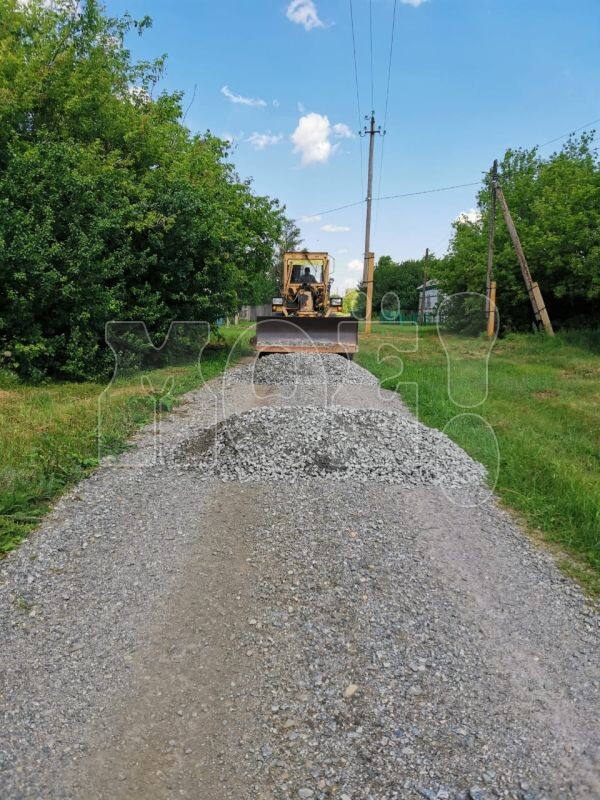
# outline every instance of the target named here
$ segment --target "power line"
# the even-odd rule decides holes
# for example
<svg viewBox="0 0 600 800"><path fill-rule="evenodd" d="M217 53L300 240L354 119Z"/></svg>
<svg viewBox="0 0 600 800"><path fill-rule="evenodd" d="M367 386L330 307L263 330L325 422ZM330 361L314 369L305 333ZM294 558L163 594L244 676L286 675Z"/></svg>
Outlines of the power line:
<svg viewBox="0 0 600 800"><path fill-rule="evenodd" d="M384 131L387 120L389 101L389 97L391 78L392 63L395 31L397 4L397 0L394 0L394 2L390 46L387 81L384 118ZM383 149L382 151L382 162L383 160Z"/></svg>
<svg viewBox="0 0 600 800"><path fill-rule="evenodd" d="M360 131L362 124L362 116L360 106L360 98L358 74L357 62L355 30L353 8L352 0L349 0L352 36L355 82L357 104L358 118L358 127ZM363 150L362 138L359 143L360 159L360 169L361 191L362 196L364 193L364 175Z"/></svg>
<svg viewBox="0 0 600 800"><path fill-rule="evenodd" d="M388 200L429 194L448 191L456 189L464 188L481 185L481 180L473 182L432 189L386 196L376 198L378 201L383 200Z"/></svg>
<svg viewBox="0 0 600 800"><path fill-rule="evenodd" d="M400 194L379 197L373 199L380 200L387 200L403 198L424 195L481 185L481 180L469 183L461 184L419 191ZM358 200L358 201L341 206L305 216L304 218L313 218L320 217L342 210L364 204L367 200ZM293 221L301 221L300 217Z"/></svg>
<svg viewBox="0 0 600 800"><path fill-rule="evenodd" d="M481 185L482 181L477 179L477 181L430 189L384 196L379 196L373 199L377 201L381 201L406 198L444 192ZM321 217L342 210L364 204L366 201L363 199L354 202L306 216L309 217ZM555 139L545 143L539 147L545 146L586 128L592 125L600 122L599 118L573 131ZM600 141L600 134L590 142ZM294 221L301 221L299 218Z"/></svg>
<svg viewBox="0 0 600 800"><path fill-rule="evenodd" d="M371 81L371 109L374 109L374 80L373 57L373 23L372 4L372 0L370 0L369 5L370 34L370 59Z"/></svg>
<svg viewBox="0 0 600 800"><path fill-rule="evenodd" d="M587 128L595 124L600 123L600 118L598 118L575 129L555 138L548 141L538 146L539 149L559 141Z"/></svg>
<svg viewBox="0 0 600 800"><path fill-rule="evenodd" d="M389 102L389 98L394 41L397 6L397 0L394 0L390 45L386 93L385 98L385 105L383 130L384 134L382 142L379 173L378 190L378 195L381 195L385 145L385 139ZM379 202L376 208L375 230L377 230L379 214Z"/></svg>
<svg viewBox="0 0 600 800"><path fill-rule="evenodd" d="M355 202L331 209L313 214L306 215L302 218L298 218L293 221L299 222L303 219L310 219L320 217L342 210L364 204L367 200L362 199Z"/></svg>
<svg viewBox="0 0 600 800"><path fill-rule="evenodd" d="M376 201L402 198L441 192L481 185L481 180L473 182L432 189L406 193L384 196L375 197ZM546 145L584 129L592 125L600 122L600 118L587 124L573 131L539 146L542 147ZM591 143L600 140L600 135L593 139Z"/></svg>

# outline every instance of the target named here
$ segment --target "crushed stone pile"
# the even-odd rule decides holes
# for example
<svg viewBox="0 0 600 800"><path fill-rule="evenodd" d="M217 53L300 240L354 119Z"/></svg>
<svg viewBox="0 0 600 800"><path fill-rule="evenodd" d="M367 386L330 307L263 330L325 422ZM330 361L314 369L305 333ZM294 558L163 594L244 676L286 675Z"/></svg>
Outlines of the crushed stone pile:
<svg viewBox="0 0 600 800"><path fill-rule="evenodd" d="M353 384L378 386L379 382L375 376L354 362L335 354L295 353L281 354L277 353L256 360L254 364L247 365L228 371L225 375L225 384L247 383L277 385L286 384L318 385Z"/></svg>
<svg viewBox="0 0 600 800"><path fill-rule="evenodd" d="M486 473L483 466L474 461L445 435L391 411L355 409L332 406L327 408L308 406L304 407L262 407L232 417L190 439L175 452L175 461L185 468L201 471L231 481L282 480L291 481L304 478L321 478L403 484L408 486L431 485L459 488L484 485Z"/></svg>

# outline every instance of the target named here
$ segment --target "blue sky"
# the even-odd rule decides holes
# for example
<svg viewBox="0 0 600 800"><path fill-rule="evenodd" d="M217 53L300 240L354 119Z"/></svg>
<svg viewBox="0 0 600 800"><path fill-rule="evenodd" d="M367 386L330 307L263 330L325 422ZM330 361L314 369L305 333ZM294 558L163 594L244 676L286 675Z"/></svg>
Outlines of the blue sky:
<svg viewBox="0 0 600 800"><path fill-rule="evenodd" d="M135 57L146 58L168 53L164 88L185 90L187 103L197 93L185 120L192 130L234 137L233 159L243 177L253 177L256 191L274 196L286 204L289 215L300 219L362 199L366 192L361 179L360 150L362 145L366 171L366 143L357 136L358 117L348 0L106 0L108 12L152 16L155 26L141 38L132 35L129 44ZM398 0L381 195L405 193L476 181L505 148L540 144L600 117L600 0ZM444 193L384 201L375 206L372 250L395 258L420 257L427 246L440 254L446 250L452 220L474 206L477 186ZM359 280L364 238L364 206L357 206L301 223L305 247L327 250L336 257L336 287L341 290ZM374 105L378 121L383 124L393 0L372 0ZM354 0L361 115L371 111L369 0ZM379 195L381 140L376 141L375 196ZM543 149L547 154L561 143Z"/></svg>

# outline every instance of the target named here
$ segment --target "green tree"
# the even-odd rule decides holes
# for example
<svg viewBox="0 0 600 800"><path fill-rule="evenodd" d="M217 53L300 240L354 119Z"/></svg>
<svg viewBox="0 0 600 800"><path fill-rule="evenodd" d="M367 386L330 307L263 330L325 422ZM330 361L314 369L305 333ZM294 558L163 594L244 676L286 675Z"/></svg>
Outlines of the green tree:
<svg viewBox="0 0 600 800"><path fill-rule="evenodd" d="M508 151L500 166L500 180L523 245L534 278L540 285L552 320L557 324L573 322L593 323L600 310L600 164L597 151L593 149L594 134L590 133L568 141L561 151L542 160L537 149ZM489 175L477 198L482 221L469 222L463 218L456 222L448 256L435 269L447 293L467 291L485 293L490 195ZM498 211L494 271L498 287L497 301L503 329L527 329L532 323L532 311L515 253L500 211Z"/></svg>
<svg viewBox="0 0 600 800"><path fill-rule="evenodd" d="M359 299L359 289L347 289L343 299L342 310L344 314L348 315L352 314L355 310L357 306Z"/></svg>
<svg viewBox="0 0 600 800"><path fill-rule="evenodd" d="M0 352L9 352L8 365L33 378L48 374L78 378L94 377L110 368L111 358L103 340L105 323L111 319L142 319L159 339L174 318L210 321L235 312L242 302L262 302L273 290L275 265L284 240L298 235L277 201L254 194L250 181L241 180L230 161L228 144L210 135L192 135L182 122L181 94L156 91L164 68L164 58L134 63L124 41L128 35L145 31L151 20L107 17L96 0L86 0L79 9L73 3L6 0L0 6L0 278L3 288L0 304Z"/></svg>
<svg viewBox="0 0 600 800"><path fill-rule="evenodd" d="M379 257L374 273L373 290L373 313L379 313L383 309L383 313L391 318L399 311L406 312L417 312L419 305L419 296L418 287L423 284L425 265L424 259L410 260L395 262L389 254ZM437 266L437 259L431 254L427 265L428 273L431 278ZM365 296L361 294L358 301L358 316L364 315Z"/></svg>

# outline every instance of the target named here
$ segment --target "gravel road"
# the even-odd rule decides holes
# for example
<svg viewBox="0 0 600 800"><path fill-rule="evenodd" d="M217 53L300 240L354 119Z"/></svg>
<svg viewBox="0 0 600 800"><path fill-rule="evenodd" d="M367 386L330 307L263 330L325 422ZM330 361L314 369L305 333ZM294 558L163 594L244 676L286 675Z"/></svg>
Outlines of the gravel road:
<svg viewBox="0 0 600 800"><path fill-rule="evenodd" d="M0 565L0 713L0 798L90 800L285 800L486 799L540 800L600 798L600 616L546 554L532 545L483 488L483 469L440 434L417 424L395 394L381 391L357 365L311 357L288 363L285 384L275 361L262 359L256 372L247 364L193 393L162 423L160 442L151 428L137 434L131 451L108 463L63 498L37 533ZM319 434L319 461L307 457L307 441Z"/></svg>

